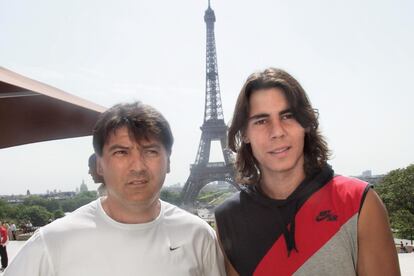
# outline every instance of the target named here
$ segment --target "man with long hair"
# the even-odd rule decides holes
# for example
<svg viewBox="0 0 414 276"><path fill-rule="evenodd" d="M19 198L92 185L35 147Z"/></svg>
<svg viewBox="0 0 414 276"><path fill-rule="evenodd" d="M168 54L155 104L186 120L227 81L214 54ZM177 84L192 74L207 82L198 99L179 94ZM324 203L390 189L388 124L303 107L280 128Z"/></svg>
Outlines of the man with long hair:
<svg viewBox="0 0 414 276"><path fill-rule="evenodd" d="M249 76L238 97L228 136L228 147L237 154L236 163L236 177L243 189L216 209L216 218L221 245L226 256L226 268L229 275L399 275L398 260L385 208L378 196L367 183L352 178L336 175L328 164L329 150L326 142L318 128L318 113L312 106L304 90L296 79L283 70L270 68Z"/></svg>

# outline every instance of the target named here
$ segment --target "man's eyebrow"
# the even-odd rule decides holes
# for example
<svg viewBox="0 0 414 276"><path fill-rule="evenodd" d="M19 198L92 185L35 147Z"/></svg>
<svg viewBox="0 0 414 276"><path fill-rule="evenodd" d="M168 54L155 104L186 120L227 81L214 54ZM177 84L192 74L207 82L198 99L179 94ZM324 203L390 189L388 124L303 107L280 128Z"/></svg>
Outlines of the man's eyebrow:
<svg viewBox="0 0 414 276"><path fill-rule="evenodd" d="M108 151L119 150L128 150L130 147L117 144L113 144L115 145L111 145L108 150Z"/></svg>
<svg viewBox="0 0 414 276"><path fill-rule="evenodd" d="M266 118L270 116L268 113L260 113L253 115L248 118L248 121L257 119Z"/></svg>
<svg viewBox="0 0 414 276"><path fill-rule="evenodd" d="M283 115L287 113L293 113L292 109L290 108L288 108L279 112L279 115Z"/></svg>
<svg viewBox="0 0 414 276"><path fill-rule="evenodd" d="M258 119L266 118L270 116L270 114L266 113L259 113L254 115L253 115L248 118L248 121ZM283 115L287 113L292 113L292 112L291 108L286 108L288 109L285 109L279 112L279 115Z"/></svg>
<svg viewBox="0 0 414 276"><path fill-rule="evenodd" d="M148 144L140 145L143 149L155 148L160 149L161 147L161 145L157 143L152 143Z"/></svg>

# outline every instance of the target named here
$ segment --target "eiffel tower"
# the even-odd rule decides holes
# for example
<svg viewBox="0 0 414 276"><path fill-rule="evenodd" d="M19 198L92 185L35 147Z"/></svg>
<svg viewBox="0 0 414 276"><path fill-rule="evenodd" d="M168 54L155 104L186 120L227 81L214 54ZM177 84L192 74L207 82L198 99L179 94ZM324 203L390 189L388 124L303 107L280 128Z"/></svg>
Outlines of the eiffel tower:
<svg viewBox="0 0 414 276"><path fill-rule="evenodd" d="M215 41L214 27L215 17L215 12L211 9L209 0L208 4L208 8L205 12L204 19L207 27L206 68L206 92L205 101L204 120L203 124L200 128L202 132L195 163L190 166L190 175L187 180L181 194L182 201L185 206L192 206L200 191L206 184L216 181L224 181L240 189L234 180L234 170L233 166L234 160L230 150L226 149L227 139L227 127L224 121L220 92ZM213 141L220 141L224 162L209 162L211 143Z"/></svg>

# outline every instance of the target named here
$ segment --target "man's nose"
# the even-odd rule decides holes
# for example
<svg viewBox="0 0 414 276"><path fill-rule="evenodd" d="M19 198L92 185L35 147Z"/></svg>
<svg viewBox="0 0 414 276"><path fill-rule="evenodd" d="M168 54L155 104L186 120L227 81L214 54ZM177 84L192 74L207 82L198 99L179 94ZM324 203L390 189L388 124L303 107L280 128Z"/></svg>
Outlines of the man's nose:
<svg viewBox="0 0 414 276"><path fill-rule="evenodd" d="M131 155L130 166L131 170L140 171L146 169L146 164L145 155L143 154L141 150L134 150L132 154Z"/></svg>
<svg viewBox="0 0 414 276"><path fill-rule="evenodd" d="M270 138L272 139L276 139L284 137L286 133L285 129L282 122L282 121L278 118L273 120L272 121L270 125Z"/></svg>

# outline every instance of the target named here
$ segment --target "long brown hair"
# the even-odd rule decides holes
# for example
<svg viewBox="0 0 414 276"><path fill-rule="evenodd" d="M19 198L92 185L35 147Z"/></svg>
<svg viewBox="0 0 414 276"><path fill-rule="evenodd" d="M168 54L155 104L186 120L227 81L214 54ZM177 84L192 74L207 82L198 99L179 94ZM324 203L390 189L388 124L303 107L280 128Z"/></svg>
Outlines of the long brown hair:
<svg viewBox="0 0 414 276"><path fill-rule="evenodd" d="M312 108L311 104L304 90L296 79L286 72L280 69L272 68L268 68L261 72L254 73L249 76L242 88L237 100L232 121L229 128L228 137L228 145L231 150L237 154L235 166L236 168L236 180L242 184L255 184L260 182L261 175L258 162L253 155L251 145L242 141L246 130L249 114L249 106L250 96L257 90L273 88L278 88L282 90L287 100L295 118L306 131L304 145L304 168L306 176L310 177L321 170L326 163L329 156L329 150L326 142L318 128L318 111Z"/></svg>

